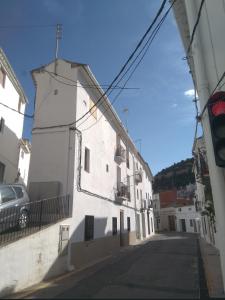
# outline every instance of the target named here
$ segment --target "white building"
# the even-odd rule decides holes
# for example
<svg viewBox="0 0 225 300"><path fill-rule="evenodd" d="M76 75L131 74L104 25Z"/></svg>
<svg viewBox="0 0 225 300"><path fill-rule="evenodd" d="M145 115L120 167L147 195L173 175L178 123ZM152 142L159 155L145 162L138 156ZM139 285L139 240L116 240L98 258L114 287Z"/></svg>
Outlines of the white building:
<svg viewBox="0 0 225 300"><path fill-rule="evenodd" d="M160 200L159 193L155 193L157 194L153 194L153 207L154 217L155 231L160 231Z"/></svg>
<svg viewBox="0 0 225 300"><path fill-rule="evenodd" d="M210 181L206 154L206 150L204 141L204 137L199 137L195 142L193 146L194 162L194 170L196 181L196 208L200 215L201 223L201 235L208 243L215 244L215 238L214 236L216 232L215 219L215 213Z"/></svg>
<svg viewBox="0 0 225 300"><path fill-rule="evenodd" d="M0 47L0 182L4 182L9 183L15 181L18 175L18 168L20 145L20 140L22 136L24 117L23 115L17 112L24 113L27 100L24 94L23 90L14 73L2 49Z"/></svg>
<svg viewBox="0 0 225 300"><path fill-rule="evenodd" d="M196 86L200 105L200 112L202 112L205 105L214 90L224 90L224 78L217 88L217 86L225 69L224 50L225 52L225 41L222 37L225 30L225 18L224 1L220 0L216 1L212 1L208 0L204 1L198 24L197 23L201 1L199 0L181 0L175 2L173 7L176 20L186 52L190 44L192 32L195 26L196 28L194 38L188 56L188 61L192 76ZM215 160L208 114L206 109L201 119L204 135L208 164L216 217L216 224L215 245L220 251L221 267L223 275L223 282L225 287L225 203L224 199L225 191L225 173L224 169L217 166Z"/></svg>
<svg viewBox="0 0 225 300"><path fill-rule="evenodd" d="M187 206L177 207L175 212L176 218L176 230L179 232L200 233L201 231L201 222L199 213L197 212L196 211L195 205L191 205Z"/></svg>
<svg viewBox="0 0 225 300"><path fill-rule="evenodd" d="M154 234L154 226L152 206L152 174L147 164L140 155L127 133L114 109L110 107L110 103L88 66L78 63L59 59L49 64L31 72L36 88L35 117L33 132L29 179L29 189L31 198L42 198L51 196L58 193L58 188L61 195L69 194L71 201L71 217L65 221L69 228L68 267L79 268L118 250L120 246L136 243L136 238L145 238ZM92 107L102 97L101 106ZM78 121L85 113L85 119Z"/></svg>
<svg viewBox="0 0 225 300"><path fill-rule="evenodd" d="M30 161L31 147L29 140L25 139L21 139L20 142L19 160L18 169L18 181L26 186L27 186L29 170Z"/></svg>

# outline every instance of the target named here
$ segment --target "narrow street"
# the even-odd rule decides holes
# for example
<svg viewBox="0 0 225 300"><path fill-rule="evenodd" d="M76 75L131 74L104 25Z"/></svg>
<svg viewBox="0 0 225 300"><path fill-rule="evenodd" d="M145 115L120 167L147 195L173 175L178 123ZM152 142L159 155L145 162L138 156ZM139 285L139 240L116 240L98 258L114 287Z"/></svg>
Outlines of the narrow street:
<svg viewBox="0 0 225 300"><path fill-rule="evenodd" d="M201 263L199 259L199 252L197 235L191 234L166 233L162 234L158 234L147 242L141 245L124 249L117 255L84 271L80 272L59 280L40 290L26 295L22 295L23 298L31 299L38 298L139 298L199 298L207 296L207 292L204 288L204 278Z"/></svg>

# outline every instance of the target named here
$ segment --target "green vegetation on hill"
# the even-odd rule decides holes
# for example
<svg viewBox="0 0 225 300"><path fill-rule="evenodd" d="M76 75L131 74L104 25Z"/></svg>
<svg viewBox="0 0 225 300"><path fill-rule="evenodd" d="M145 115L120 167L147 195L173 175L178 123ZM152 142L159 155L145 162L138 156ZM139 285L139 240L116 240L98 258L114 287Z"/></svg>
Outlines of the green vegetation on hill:
<svg viewBox="0 0 225 300"><path fill-rule="evenodd" d="M184 187L189 184L195 182L195 179L193 171L192 173L193 162L193 158L189 158L185 160L183 160L169 167L162 170L157 174L155 175L154 180L153 189L155 194L156 193L162 191L169 190L173 188L179 188Z"/></svg>

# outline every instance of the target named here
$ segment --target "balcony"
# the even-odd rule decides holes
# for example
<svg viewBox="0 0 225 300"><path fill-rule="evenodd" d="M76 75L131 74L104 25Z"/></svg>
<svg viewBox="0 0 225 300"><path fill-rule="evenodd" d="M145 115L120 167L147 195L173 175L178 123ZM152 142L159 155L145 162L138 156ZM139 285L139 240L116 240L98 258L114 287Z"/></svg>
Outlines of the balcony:
<svg viewBox="0 0 225 300"><path fill-rule="evenodd" d="M152 200L148 200L148 210L149 212L151 208L152 210L153 206L153 201Z"/></svg>
<svg viewBox="0 0 225 300"><path fill-rule="evenodd" d="M116 202L120 203L120 204L124 201L128 201L130 198L130 194L128 186L123 183L120 183L117 189L116 195L115 196Z"/></svg>
<svg viewBox="0 0 225 300"><path fill-rule="evenodd" d="M146 200L141 200L141 207L140 211L143 212L148 209L147 208Z"/></svg>
<svg viewBox="0 0 225 300"><path fill-rule="evenodd" d="M135 172L134 176L136 184L140 183L141 181L142 183L142 176L143 172L140 170L135 170Z"/></svg>
<svg viewBox="0 0 225 300"><path fill-rule="evenodd" d="M124 148L120 145L118 146L117 147L115 155L115 161L119 164L126 161L126 152Z"/></svg>

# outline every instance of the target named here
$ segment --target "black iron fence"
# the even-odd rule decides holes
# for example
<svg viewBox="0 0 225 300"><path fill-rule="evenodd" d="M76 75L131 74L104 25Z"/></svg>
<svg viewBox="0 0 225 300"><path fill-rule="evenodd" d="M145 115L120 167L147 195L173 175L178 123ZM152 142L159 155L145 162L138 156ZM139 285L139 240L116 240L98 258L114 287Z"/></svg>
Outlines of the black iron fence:
<svg viewBox="0 0 225 300"><path fill-rule="evenodd" d="M0 247L4 245L41 230L65 218L69 217L69 195L64 196L55 197L17 205L17 203L1 210L0 211Z"/></svg>

